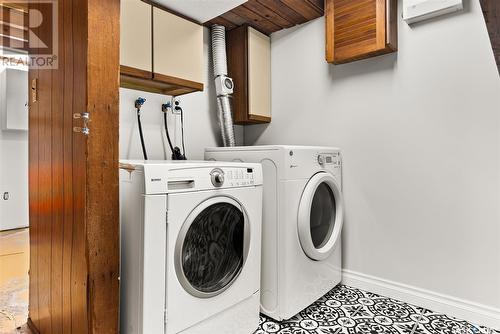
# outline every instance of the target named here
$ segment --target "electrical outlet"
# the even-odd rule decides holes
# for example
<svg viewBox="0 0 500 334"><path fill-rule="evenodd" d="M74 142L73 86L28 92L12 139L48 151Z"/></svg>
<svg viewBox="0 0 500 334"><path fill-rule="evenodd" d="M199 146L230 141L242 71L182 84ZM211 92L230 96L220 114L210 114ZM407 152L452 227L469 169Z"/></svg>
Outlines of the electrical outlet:
<svg viewBox="0 0 500 334"><path fill-rule="evenodd" d="M172 113L175 115L180 115L181 113L180 108L176 108L181 106L181 99L178 97L173 97L172 100Z"/></svg>

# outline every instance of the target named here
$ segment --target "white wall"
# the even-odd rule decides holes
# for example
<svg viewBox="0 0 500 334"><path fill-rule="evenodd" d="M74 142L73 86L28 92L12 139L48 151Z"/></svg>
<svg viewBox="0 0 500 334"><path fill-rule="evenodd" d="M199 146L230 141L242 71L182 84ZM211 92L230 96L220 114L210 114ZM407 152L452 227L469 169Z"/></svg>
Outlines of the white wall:
<svg viewBox="0 0 500 334"><path fill-rule="evenodd" d="M1 130L2 126L0 123L0 230L5 230L29 226L28 213L28 135L27 131L23 131ZM2 100L0 103L0 121L5 123L6 101ZM9 200L4 200L3 197L4 192L9 192L10 196ZM0 85L0 89L5 89L6 82L2 81ZM0 73L6 69L2 67Z"/></svg>
<svg viewBox="0 0 500 334"><path fill-rule="evenodd" d="M120 159L142 159L142 153L137 125L137 120L134 102L138 97L145 97L147 100L143 108L142 120L145 139L149 159L170 159L171 155L163 129L163 116L161 112L161 104L170 100L169 96L147 93L126 89L120 89ZM221 140L217 117L215 91L211 69L209 30L204 29L204 49L206 66L205 85L205 91L190 94L179 97L184 113L185 140L187 157L192 160L203 160L205 147L221 145ZM169 115L170 134L176 137L177 146L181 147L180 125L174 127L176 116L180 121L180 116ZM243 143L243 128L235 125L235 130L238 142Z"/></svg>
<svg viewBox="0 0 500 334"><path fill-rule="evenodd" d="M273 122L268 126L250 126L245 129L245 144L290 144L338 146L344 151L344 185L347 214L344 235L344 268L353 271L425 289L500 309L500 82L478 0L471 0L465 12L422 23L411 27L399 20L399 53L339 66L327 65L324 59L324 22L322 18L297 28L276 33L272 37L272 90Z"/></svg>

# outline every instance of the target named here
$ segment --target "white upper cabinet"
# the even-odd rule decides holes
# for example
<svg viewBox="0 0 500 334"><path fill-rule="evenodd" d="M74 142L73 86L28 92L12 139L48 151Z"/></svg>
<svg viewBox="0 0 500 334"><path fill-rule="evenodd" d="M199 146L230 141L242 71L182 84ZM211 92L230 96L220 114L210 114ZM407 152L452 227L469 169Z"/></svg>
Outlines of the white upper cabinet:
<svg viewBox="0 0 500 334"><path fill-rule="evenodd" d="M249 71L248 81L249 117L262 120L271 118L271 43L270 38L254 29L249 27L248 30L248 73Z"/></svg>
<svg viewBox="0 0 500 334"><path fill-rule="evenodd" d="M126 66L150 72L152 71L152 50L151 46L152 40L152 6L140 0L121 0L121 29L120 64Z"/></svg>
<svg viewBox="0 0 500 334"><path fill-rule="evenodd" d="M200 83L204 82L203 32L203 26L190 21L158 8L154 7L153 12L153 72L157 74L190 81Z"/></svg>

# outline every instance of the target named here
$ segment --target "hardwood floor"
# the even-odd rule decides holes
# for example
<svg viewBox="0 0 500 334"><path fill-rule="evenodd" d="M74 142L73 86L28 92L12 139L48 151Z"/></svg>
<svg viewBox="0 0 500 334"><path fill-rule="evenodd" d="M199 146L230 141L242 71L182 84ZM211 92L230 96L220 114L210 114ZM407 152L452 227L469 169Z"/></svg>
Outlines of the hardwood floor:
<svg viewBox="0 0 500 334"><path fill-rule="evenodd" d="M21 229L12 231L0 232L0 333L4 334L19 333L31 333L25 324L28 316L28 281L29 259L29 229Z"/></svg>

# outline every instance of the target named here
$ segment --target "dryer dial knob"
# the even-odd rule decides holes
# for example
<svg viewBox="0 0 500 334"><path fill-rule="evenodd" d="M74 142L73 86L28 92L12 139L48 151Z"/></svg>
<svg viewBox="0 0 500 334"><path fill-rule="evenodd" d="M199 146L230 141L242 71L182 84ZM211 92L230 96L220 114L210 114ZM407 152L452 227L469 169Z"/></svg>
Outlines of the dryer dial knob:
<svg viewBox="0 0 500 334"><path fill-rule="evenodd" d="M321 155L318 155L317 160L320 165L324 165L325 163L325 157Z"/></svg>
<svg viewBox="0 0 500 334"><path fill-rule="evenodd" d="M216 187L221 187L224 183L224 174L222 170L216 169L211 172L211 178L212 184Z"/></svg>

